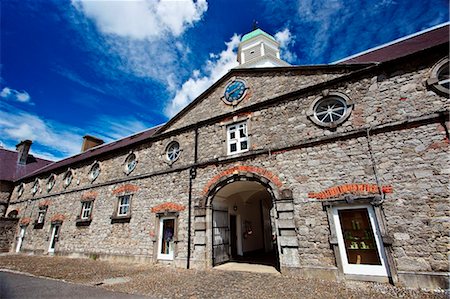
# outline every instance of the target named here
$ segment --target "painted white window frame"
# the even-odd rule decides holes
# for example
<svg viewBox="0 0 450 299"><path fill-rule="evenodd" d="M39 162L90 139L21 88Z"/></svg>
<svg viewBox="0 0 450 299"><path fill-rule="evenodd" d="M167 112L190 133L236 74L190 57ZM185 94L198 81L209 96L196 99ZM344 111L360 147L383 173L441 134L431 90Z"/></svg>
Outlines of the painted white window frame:
<svg viewBox="0 0 450 299"><path fill-rule="evenodd" d="M338 247L341 259L344 274L357 275L362 275L379 276L388 277L389 273L387 265L387 260L384 248L380 231L372 205L356 205L354 206L336 206L332 208L333 217L338 243ZM352 209L366 209L368 212L369 219L373 232L380 260L382 265L354 264L349 264L345 248L345 244L342 232L341 224L338 212L340 210L349 210Z"/></svg>
<svg viewBox="0 0 450 299"><path fill-rule="evenodd" d="M26 231L26 226L21 226L20 229L19 237L18 238L15 252L17 253L20 252L24 238Z"/></svg>
<svg viewBox="0 0 450 299"><path fill-rule="evenodd" d="M175 216L165 216L159 218L159 225L158 246L158 251L157 258L160 260L172 260L174 259L175 245L175 237L177 226L176 222L177 220ZM163 254L161 253L163 237L163 228L164 220L170 220L168 219L173 219L174 223L174 228L173 239L172 243L171 250L168 254Z"/></svg>
<svg viewBox="0 0 450 299"><path fill-rule="evenodd" d="M243 121L243 122L234 123L229 125L228 124L226 128L227 134L227 155L232 155L242 153L248 151L249 151L250 145L248 133L248 126L247 121ZM245 141L247 145L246 149L241 149L241 143ZM236 144L236 151L231 151L231 146L232 144ZM243 129L243 133L245 136L241 137L241 129ZM232 134L234 134L234 138L232 138Z"/></svg>
<svg viewBox="0 0 450 299"><path fill-rule="evenodd" d="M44 223L46 211L42 209L40 209L38 213L38 216L37 223L40 224Z"/></svg>
<svg viewBox="0 0 450 299"><path fill-rule="evenodd" d="M118 197L117 214L117 216L127 216L130 214L131 202L131 198L132 198L131 194L126 194ZM121 213L121 209L122 207L125 208L126 206L126 213ZM127 201L128 202L124 203L121 201L125 199L127 199Z"/></svg>
<svg viewBox="0 0 450 299"><path fill-rule="evenodd" d="M53 248L52 245L53 243L55 238L59 238L61 228L61 224L60 223L56 223L51 226L52 228L50 241L48 251L50 254L55 252L56 242L55 240L55 245ZM56 234L56 230L58 230L58 231ZM57 228L58 226L58 229Z"/></svg>
<svg viewBox="0 0 450 299"><path fill-rule="evenodd" d="M80 219L85 220L86 220L90 219L92 211L93 201L83 201L82 203L82 207L81 212ZM87 216L85 216L85 213L87 213Z"/></svg>

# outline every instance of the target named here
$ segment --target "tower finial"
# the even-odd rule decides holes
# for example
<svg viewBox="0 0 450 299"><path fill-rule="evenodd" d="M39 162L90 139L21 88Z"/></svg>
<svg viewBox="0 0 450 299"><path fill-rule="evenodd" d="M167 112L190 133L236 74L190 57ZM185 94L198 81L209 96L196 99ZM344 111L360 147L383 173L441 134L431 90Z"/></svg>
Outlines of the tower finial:
<svg viewBox="0 0 450 299"><path fill-rule="evenodd" d="M258 25L258 21L254 20L253 21L253 30L255 30L259 28Z"/></svg>

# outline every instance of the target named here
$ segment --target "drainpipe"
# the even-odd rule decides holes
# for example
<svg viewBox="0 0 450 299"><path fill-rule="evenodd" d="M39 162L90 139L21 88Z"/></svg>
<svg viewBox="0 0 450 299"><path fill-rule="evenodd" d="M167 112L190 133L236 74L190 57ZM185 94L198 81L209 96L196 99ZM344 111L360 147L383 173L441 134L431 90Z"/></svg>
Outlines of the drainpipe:
<svg viewBox="0 0 450 299"><path fill-rule="evenodd" d="M187 269L190 269L191 247L191 230L192 222L191 224L192 208L192 187L193 181L196 177L196 166L198 158L198 127L195 127L194 134L195 134L194 138L194 166L191 167L189 173L189 183L188 206L188 233L187 256Z"/></svg>
<svg viewBox="0 0 450 299"><path fill-rule="evenodd" d="M367 137L368 148L372 164L372 167L374 174L377 186L378 186L379 192L381 196L381 200L383 201L385 197L382 188L381 184L379 180L378 173L377 171L375 158L374 158L372 149L371 144L370 133L371 127L370 127L366 129Z"/></svg>

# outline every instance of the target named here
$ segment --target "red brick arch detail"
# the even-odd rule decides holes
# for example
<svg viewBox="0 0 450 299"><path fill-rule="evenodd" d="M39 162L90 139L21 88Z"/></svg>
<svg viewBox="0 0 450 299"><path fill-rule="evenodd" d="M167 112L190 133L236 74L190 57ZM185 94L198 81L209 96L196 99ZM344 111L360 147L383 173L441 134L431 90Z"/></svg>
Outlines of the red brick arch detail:
<svg viewBox="0 0 450 299"><path fill-rule="evenodd" d="M20 224L23 225L27 225L33 220L29 217L25 217L20 219Z"/></svg>
<svg viewBox="0 0 450 299"><path fill-rule="evenodd" d="M65 215L63 214L58 214L60 213L53 215L53 217L51 217L51 221L53 222L54 221L64 221L65 219Z"/></svg>
<svg viewBox="0 0 450 299"><path fill-rule="evenodd" d="M152 213L171 212L179 212L185 210L185 206L183 206L183 205L171 202L167 202L158 205L150 209Z"/></svg>
<svg viewBox="0 0 450 299"><path fill-rule="evenodd" d="M98 193L94 191L88 191L84 193L83 193L81 197L82 200L95 200L98 195Z"/></svg>
<svg viewBox="0 0 450 299"><path fill-rule="evenodd" d="M221 178L235 174L242 173L251 173L256 174L265 178L272 182L276 186L280 189L283 185L280 179L276 175L269 171L263 168L252 166L239 165L241 166L236 166L223 171L217 175L212 178L206 185L203 190L203 194L207 194L212 186L214 186Z"/></svg>
<svg viewBox="0 0 450 299"><path fill-rule="evenodd" d="M129 184L125 184L127 185L124 185L115 189L112 193L115 194L130 192L135 192L139 190L139 187L135 185Z"/></svg>

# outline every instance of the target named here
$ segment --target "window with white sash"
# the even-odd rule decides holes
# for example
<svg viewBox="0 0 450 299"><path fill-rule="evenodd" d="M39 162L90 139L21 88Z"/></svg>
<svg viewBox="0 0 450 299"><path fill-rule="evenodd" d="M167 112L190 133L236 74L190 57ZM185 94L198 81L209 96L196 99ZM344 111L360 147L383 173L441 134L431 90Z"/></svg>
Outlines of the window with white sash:
<svg viewBox="0 0 450 299"><path fill-rule="evenodd" d="M247 129L247 121L243 122L237 123L227 126L227 155L231 155L244 152L249 150L249 141Z"/></svg>

